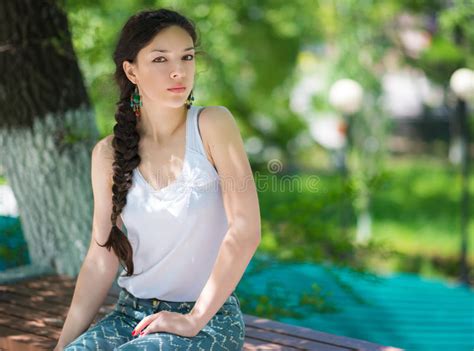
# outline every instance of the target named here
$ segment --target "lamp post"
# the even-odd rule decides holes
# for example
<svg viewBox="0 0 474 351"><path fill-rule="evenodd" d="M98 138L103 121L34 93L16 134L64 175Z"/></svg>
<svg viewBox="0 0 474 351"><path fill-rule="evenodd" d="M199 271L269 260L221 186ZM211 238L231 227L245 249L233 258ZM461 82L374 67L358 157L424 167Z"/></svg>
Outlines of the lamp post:
<svg viewBox="0 0 474 351"><path fill-rule="evenodd" d="M342 161L340 170L344 184L347 182L349 173L348 160L348 156L350 152L352 144L351 128L352 122L351 115L359 111L361 107L363 99L363 89L359 83L350 79L340 79L331 86L329 93L329 103L343 116L346 141L341 150ZM343 230L347 228L349 212L348 204L344 200L341 222Z"/></svg>
<svg viewBox="0 0 474 351"><path fill-rule="evenodd" d="M473 98L474 94L474 71L466 68L460 68L453 73L450 79L450 87L455 94L457 98L455 113L453 117L454 121L455 130L460 141L461 182L461 236L460 259L460 280L467 285L469 282L469 269L467 259L468 236L469 214L470 201L469 200L469 177L470 157L469 153L470 143L470 134L467 110L467 101Z"/></svg>

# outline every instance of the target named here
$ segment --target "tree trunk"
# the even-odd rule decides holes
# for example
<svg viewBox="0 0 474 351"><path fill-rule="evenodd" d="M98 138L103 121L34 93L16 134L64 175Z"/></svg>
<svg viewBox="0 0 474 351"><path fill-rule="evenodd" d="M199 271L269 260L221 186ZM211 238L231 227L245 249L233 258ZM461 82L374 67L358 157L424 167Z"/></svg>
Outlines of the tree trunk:
<svg viewBox="0 0 474 351"><path fill-rule="evenodd" d="M49 266L58 273L73 276L78 273L89 244L92 222L92 206L93 202L90 180L90 154L98 136L94 117L72 45L66 14L55 1L18 0L0 2L0 162L17 201L23 231L28 247L32 266Z"/></svg>

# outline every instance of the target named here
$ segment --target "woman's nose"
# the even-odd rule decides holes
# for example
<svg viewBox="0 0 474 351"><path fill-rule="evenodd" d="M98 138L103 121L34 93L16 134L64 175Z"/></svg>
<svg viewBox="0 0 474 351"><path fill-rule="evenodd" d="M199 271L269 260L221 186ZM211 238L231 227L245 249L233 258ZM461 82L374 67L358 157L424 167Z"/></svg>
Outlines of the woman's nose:
<svg viewBox="0 0 474 351"><path fill-rule="evenodd" d="M184 76L184 70L182 66L180 65L179 65L171 72L171 76L174 77L180 76Z"/></svg>

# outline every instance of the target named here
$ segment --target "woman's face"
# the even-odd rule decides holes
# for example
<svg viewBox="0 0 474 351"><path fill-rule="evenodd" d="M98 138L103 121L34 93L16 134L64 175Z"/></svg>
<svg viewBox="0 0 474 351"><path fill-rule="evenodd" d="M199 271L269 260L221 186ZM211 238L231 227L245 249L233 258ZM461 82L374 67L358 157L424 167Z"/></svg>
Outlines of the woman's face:
<svg viewBox="0 0 474 351"><path fill-rule="evenodd" d="M182 106L186 100L194 86L195 62L193 43L192 39L186 31L180 27L174 25L163 30L158 33L149 44L140 50L135 61L131 64L127 61L124 62L123 67L128 77L133 83L138 85L139 91L145 104L147 100L174 107ZM177 86L177 85L186 87L182 92L173 92L167 89Z"/></svg>

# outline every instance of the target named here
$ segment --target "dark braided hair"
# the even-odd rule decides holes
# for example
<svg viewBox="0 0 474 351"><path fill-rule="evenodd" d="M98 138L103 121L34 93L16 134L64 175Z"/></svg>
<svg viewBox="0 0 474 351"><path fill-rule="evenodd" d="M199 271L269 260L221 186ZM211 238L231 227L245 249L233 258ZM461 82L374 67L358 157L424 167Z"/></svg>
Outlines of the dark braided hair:
<svg viewBox="0 0 474 351"><path fill-rule="evenodd" d="M122 66L124 61L134 62L139 51L149 43L162 30L173 25L179 26L188 32L192 39L195 47L197 46L197 34L193 22L174 10L162 8L157 10L145 10L131 16L123 27L113 55L113 59L116 66L114 77L120 91L120 97L115 115L114 137L112 143L114 150L112 198L113 205L111 218L112 226L108 239L104 245L99 245L108 249L113 248L123 268L125 262L127 276L131 276L134 272L132 248L128 238L117 225L117 219L126 204L127 193L132 184L132 171L139 165L141 160L138 153L140 136L136 128L137 119L130 105L130 97L134 89L134 85L127 77ZM186 104L186 109L190 108L191 104Z"/></svg>

